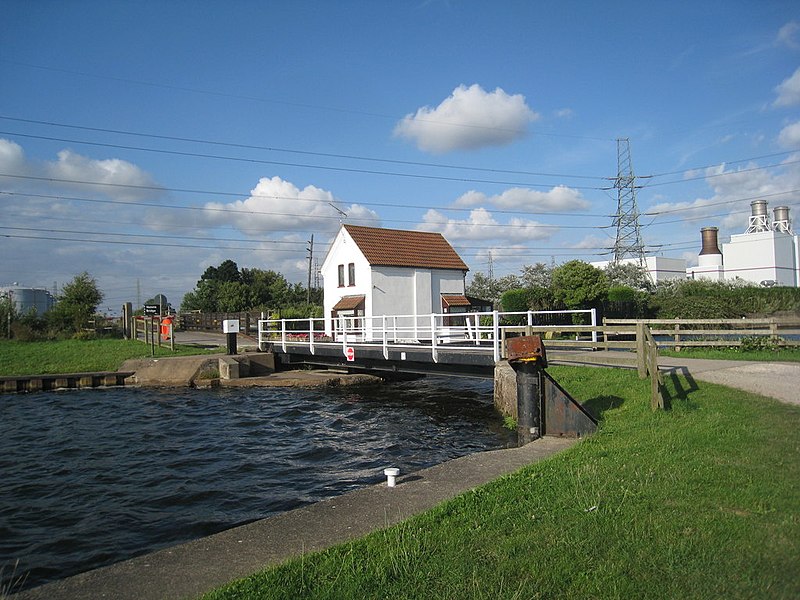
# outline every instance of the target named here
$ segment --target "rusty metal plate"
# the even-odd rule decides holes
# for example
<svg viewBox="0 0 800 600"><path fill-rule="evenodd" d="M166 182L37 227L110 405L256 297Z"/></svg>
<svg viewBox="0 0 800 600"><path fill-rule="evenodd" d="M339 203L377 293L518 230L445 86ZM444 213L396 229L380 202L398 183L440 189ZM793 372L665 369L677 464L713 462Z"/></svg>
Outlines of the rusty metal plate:
<svg viewBox="0 0 800 600"><path fill-rule="evenodd" d="M534 335L530 336L520 336L507 339L507 357L509 361L520 360L528 360L535 359L542 363L542 367L546 366L546 355L544 346L539 335Z"/></svg>

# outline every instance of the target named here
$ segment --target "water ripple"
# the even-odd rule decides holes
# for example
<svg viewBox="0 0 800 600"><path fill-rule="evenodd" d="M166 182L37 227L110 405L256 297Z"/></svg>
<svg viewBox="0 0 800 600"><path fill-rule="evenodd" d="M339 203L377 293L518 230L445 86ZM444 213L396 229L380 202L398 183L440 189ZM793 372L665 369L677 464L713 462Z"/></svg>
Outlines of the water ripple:
<svg viewBox="0 0 800 600"><path fill-rule="evenodd" d="M492 408L490 382L431 378L356 391L344 389L316 390L283 389L151 390L142 389L88 390L0 397L0 561L7 576L16 558L20 561L16 574L28 573L26 588L325 499L382 479L381 469L391 463L407 473L471 452L510 445L513 440Z"/></svg>

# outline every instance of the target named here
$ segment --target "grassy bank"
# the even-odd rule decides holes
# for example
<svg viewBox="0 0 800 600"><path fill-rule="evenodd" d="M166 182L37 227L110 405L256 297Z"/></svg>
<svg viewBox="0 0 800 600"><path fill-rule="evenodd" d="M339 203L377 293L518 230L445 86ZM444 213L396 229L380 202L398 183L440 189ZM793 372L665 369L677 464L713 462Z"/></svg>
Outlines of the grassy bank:
<svg viewBox="0 0 800 600"><path fill-rule="evenodd" d="M0 340L0 376L28 375L60 373L68 373L117 370L126 359L151 357L151 349L149 345L137 341L114 339L100 339L98 340L69 340L57 341L25 342ZM185 346L176 346L176 352L171 352L168 347L155 348L156 356L173 356L201 354L211 352L200 348Z"/></svg>
<svg viewBox="0 0 800 600"><path fill-rule="evenodd" d="M729 349L719 348L685 348L678 352L661 348L659 351L659 355L681 358L692 358L773 362L800 362L800 348L790 348L778 350L740 350L736 348Z"/></svg>
<svg viewBox="0 0 800 600"><path fill-rule="evenodd" d="M703 383L695 390L684 378L667 381L673 408L667 412L650 412L647 383L629 371L562 367L549 370L566 389L604 415L600 432L566 452L463 495L402 524L318 554L309 555L245 579L205 596L207 600L271 598L800 598L800 451L800 409L738 391Z"/></svg>

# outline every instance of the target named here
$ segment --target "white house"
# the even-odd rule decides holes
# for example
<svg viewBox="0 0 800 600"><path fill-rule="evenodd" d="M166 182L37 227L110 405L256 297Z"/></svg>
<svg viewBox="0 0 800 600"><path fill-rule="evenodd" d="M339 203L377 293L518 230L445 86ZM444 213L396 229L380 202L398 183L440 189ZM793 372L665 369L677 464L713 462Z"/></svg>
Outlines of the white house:
<svg viewBox="0 0 800 600"><path fill-rule="evenodd" d="M345 327L348 332L358 331L365 339L373 339L372 328L382 326L375 317L405 315L404 319L392 319L392 324L404 331L400 337L416 339L425 335L420 331L430 327L430 313L466 312L471 305L465 294L465 277L469 268L442 235L436 233L387 229L343 224L330 247L321 268L324 285L324 310L326 334L331 335Z"/></svg>

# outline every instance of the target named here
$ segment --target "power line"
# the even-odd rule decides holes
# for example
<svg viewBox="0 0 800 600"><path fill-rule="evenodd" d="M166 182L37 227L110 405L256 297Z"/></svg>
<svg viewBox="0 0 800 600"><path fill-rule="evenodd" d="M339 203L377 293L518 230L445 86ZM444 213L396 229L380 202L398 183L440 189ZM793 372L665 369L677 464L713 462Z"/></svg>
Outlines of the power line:
<svg viewBox="0 0 800 600"><path fill-rule="evenodd" d="M172 89L186 92L231 98L303 108L374 117L396 121L401 120L405 117L361 110L327 106L273 99L200 89L161 83L130 79L51 67L18 61L14 61L0 58L0 62L37 69L83 76L88 77L165 89ZM461 123L447 122L418 119L419 122L428 122L456 127L497 131L507 131L515 133L526 133L527 130L494 127ZM536 131L536 135L552 137L562 137L600 141L614 141L610 138L606 138L568 134L549 133Z"/></svg>
<svg viewBox="0 0 800 600"><path fill-rule="evenodd" d="M598 176L549 173L458 165L371 157L283 148L236 143L212 140L136 132L104 128L75 125L6 116L0 114L0 119L26 123L43 125L88 131L140 137L162 140L185 142L251 150L278 152L321 157L364 161L411 166L497 173L523 175L586 179L607 179L607 176Z"/></svg>
<svg viewBox="0 0 800 600"><path fill-rule="evenodd" d="M545 184L539 183L454 177L364 169L288 162L207 154L203 153L160 149L126 145L105 143L20 133L16 132L0 131L0 134L12 136L109 148L148 152L177 156L222 160L289 167L315 169L329 171L419 179L458 182L547 188L556 187L561 184ZM584 190L600 190L604 188L587 186L568 186L573 189Z"/></svg>
<svg viewBox="0 0 800 600"><path fill-rule="evenodd" d="M69 234L82 235L97 235L142 238L167 239L204 240L208 240L208 237L188 236L162 235L135 233L109 232L65 230L61 229L0 226L0 230L7 230L37 232L45 232ZM303 242L288 241L282 240L255 240L236 238L211 238L215 241L227 241L244 243L279 244L302 245Z"/></svg>
<svg viewBox="0 0 800 600"><path fill-rule="evenodd" d="M228 214L236 214L274 216L315 219L339 220L339 215L313 215L293 213L279 213L272 211L240 210L229 208L203 207L174 205L147 202L97 199L58 195L33 194L22 192L8 192L0 191L0 195L40 197L104 204L132 206L140 206L164 209L220 212ZM445 225L467 225L471 227L500 227L513 229L524 228L591 229L605 229L611 227L610 225L596 226L563 225L555 225L540 223L505 224L497 223L481 223L459 222L452 223L448 221ZM385 219L386 222L401 223L418 223L418 220L398 219ZM372 222L372 218L364 218L360 219L351 217L350 221L367 222ZM0 173L0 177L6 176Z"/></svg>

